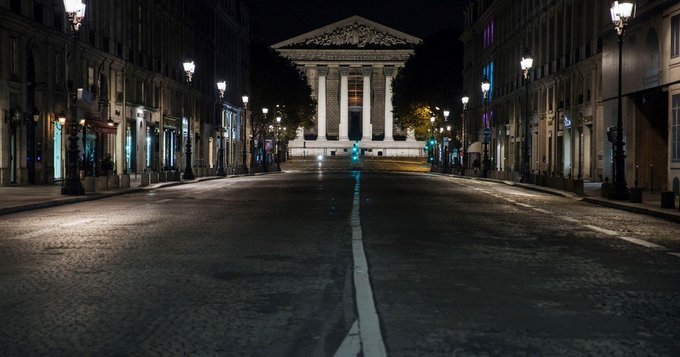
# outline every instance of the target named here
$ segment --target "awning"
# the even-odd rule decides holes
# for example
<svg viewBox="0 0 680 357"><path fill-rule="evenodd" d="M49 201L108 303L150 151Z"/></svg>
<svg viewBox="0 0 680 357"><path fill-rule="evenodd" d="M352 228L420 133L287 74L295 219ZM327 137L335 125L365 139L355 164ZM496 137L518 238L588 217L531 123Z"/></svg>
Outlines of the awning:
<svg viewBox="0 0 680 357"><path fill-rule="evenodd" d="M482 143L478 141L476 142L475 142L470 145L469 146L467 152L470 153L481 153L482 151Z"/></svg>

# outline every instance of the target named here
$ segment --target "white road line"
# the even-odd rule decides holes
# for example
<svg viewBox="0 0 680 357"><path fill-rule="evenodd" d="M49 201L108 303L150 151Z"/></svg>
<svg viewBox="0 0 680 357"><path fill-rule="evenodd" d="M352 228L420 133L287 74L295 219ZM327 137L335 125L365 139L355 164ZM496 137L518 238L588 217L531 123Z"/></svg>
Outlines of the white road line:
<svg viewBox="0 0 680 357"><path fill-rule="evenodd" d="M166 199L163 199L156 202L157 204L159 203L163 203L168 202L174 200L170 198Z"/></svg>
<svg viewBox="0 0 680 357"><path fill-rule="evenodd" d="M533 208L533 206L528 204L518 202L517 205L527 208Z"/></svg>
<svg viewBox="0 0 680 357"><path fill-rule="evenodd" d="M598 227L590 225L584 225L584 227L588 228L597 232L598 232L613 236L617 235L618 233L614 231Z"/></svg>
<svg viewBox="0 0 680 357"><path fill-rule="evenodd" d="M669 252L667 253L673 256L675 256L680 258L680 253L674 252Z"/></svg>
<svg viewBox="0 0 680 357"><path fill-rule="evenodd" d="M360 224L359 207L360 200L359 187L360 177L361 173L357 172L352 212L351 216L352 238L352 245L354 265L354 274L355 296L358 314L358 330L361 343L362 355L366 357L386 357L386 352L383 339L381 334L378 315L376 310L371 286L369 278L369 270L362 239L362 232ZM348 343L347 339L352 337L351 332L346 338L341 345L342 346Z"/></svg>
<svg viewBox="0 0 680 357"><path fill-rule="evenodd" d="M361 351L361 343L359 335L358 322L359 321L355 321L352 325L347 335L338 349L334 355L334 357L355 357L359 355Z"/></svg>
<svg viewBox="0 0 680 357"><path fill-rule="evenodd" d="M18 236L12 237L9 239L27 239L35 237L47 232L54 228L44 228L38 230L26 233Z"/></svg>
<svg viewBox="0 0 680 357"><path fill-rule="evenodd" d="M566 216L561 216L557 217L560 218L563 220L574 223L580 223L580 221L574 218Z"/></svg>
<svg viewBox="0 0 680 357"><path fill-rule="evenodd" d="M79 220L67 223L62 224L62 227L70 227L74 226L83 225L93 221L92 219L81 219L83 220Z"/></svg>
<svg viewBox="0 0 680 357"><path fill-rule="evenodd" d="M532 208L534 210L538 212L540 212L546 214L552 214L552 212L544 209L538 208L534 208L536 207Z"/></svg>
<svg viewBox="0 0 680 357"><path fill-rule="evenodd" d="M625 237L619 236L618 238L635 244L649 248L656 249L664 250L667 249L667 248L658 244L639 239L630 237Z"/></svg>

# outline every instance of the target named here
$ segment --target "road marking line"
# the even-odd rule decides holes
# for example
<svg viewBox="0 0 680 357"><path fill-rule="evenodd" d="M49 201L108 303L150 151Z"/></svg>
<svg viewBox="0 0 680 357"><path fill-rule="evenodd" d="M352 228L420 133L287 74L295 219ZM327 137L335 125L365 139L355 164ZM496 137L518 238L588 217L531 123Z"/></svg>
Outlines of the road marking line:
<svg viewBox="0 0 680 357"><path fill-rule="evenodd" d="M45 228L41 229L23 234L15 237L9 238L12 239L26 239L35 237L47 232L48 231L52 229L53 228Z"/></svg>
<svg viewBox="0 0 680 357"><path fill-rule="evenodd" d="M640 239L636 238L619 236L618 238L629 242L649 248L656 249L661 249L663 250L668 249L667 248L658 244L650 242Z"/></svg>
<svg viewBox="0 0 680 357"><path fill-rule="evenodd" d="M334 357L354 357L358 356L361 351L361 343L359 333L358 325L358 321L355 320L345 338L339 348L334 355Z"/></svg>
<svg viewBox="0 0 680 357"><path fill-rule="evenodd" d="M580 221L571 217L565 216L561 216L558 218L561 218L563 220L574 223L580 223Z"/></svg>
<svg viewBox="0 0 680 357"><path fill-rule="evenodd" d="M69 227L73 226L82 225L94 221L91 219L81 219L83 220L79 220L67 223L62 224L62 227Z"/></svg>
<svg viewBox="0 0 680 357"><path fill-rule="evenodd" d="M532 208L534 210L538 212L540 212L546 214L552 214L552 212L544 209L538 208L534 208L536 207Z"/></svg>
<svg viewBox="0 0 680 357"><path fill-rule="evenodd" d="M680 258L680 253L674 252L669 252L667 253L673 256L675 256Z"/></svg>
<svg viewBox="0 0 680 357"><path fill-rule="evenodd" d="M369 269L363 244L359 214L360 204L359 183L361 173L357 172L355 176L356 180L351 218L352 236L352 246L354 266L354 276L355 294L358 316L357 326L361 344L362 355L366 357L383 357L387 356L386 351L380 329L379 320L369 279ZM351 333L346 336L341 346L352 342L346 340L353 338Z"/></svg>
<svg viewBox="0 0 680 357"><path fill-rule="evenodd" d="M618 234L617 232L610 230L594 226L590 225L584 225L584 227L586 227L592 230L609 235L614 236Z"/></svg>
<svg viewBox="0 0 680 357"><path fill-rule="evenodd" d="M170 198L166 199L163 199L156 202L157 204L159 203L163 203L168 202L174 200Z"/></svg>
<svg viewBox="0 0 680 357"><path fill-rule="evenodd" d="M533 206L528 204L518 202L517 205L527 208L533 208Z"/></svg>

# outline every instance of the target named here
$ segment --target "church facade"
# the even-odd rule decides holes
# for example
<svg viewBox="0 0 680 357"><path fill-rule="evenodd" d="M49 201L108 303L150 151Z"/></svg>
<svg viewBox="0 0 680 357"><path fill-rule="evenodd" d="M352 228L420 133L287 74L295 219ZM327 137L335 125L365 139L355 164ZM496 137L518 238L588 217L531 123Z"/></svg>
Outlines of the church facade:
<svg viewBox="0 0 680 357"><path fill-rule="evenodd" d="M297 138L289 143L290 155L295 156L317 155L336 156L348 156L354 145L358 144L362 156L412 157L424 156L423 148L426 143L416 141L412 133L395 127L392 109L392 81L397 72L411 55L421 40L417 38L358 16L354 16L271 46L277 51L294 62L306 75L317 103L317 111L314 128L298 129Z"/></svg>

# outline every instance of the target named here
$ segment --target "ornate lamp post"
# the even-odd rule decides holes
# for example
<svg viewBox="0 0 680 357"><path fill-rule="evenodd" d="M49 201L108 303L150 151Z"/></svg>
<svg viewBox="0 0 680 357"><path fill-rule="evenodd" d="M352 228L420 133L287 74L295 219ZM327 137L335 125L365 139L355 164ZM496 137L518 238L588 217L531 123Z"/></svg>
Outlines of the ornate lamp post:
<svg viewBox="0 0 680 357"><path fill-rule="evenodd" d="M77 166L79 154L77 132L78 132L77 109L77 92L71 84L70 89L71 110L68 154L67 176L65 183L60 192L64 195L84 195L84 188L80 180ZM73 48L74 58L78 43L79 29L85 15L86 5L80 0L64 0L63 2L66 13L68 17L74 44Z"/></svg>
<svg viewBox="0 0 680 357"><path fill-rule="evenodd" d="M263 145L263 156L262 160L263 166L265 173L267 170L267 157L265 149ZM264 107L263 109L262 107L262 113L264 118L263 123L266 123L267 121L268 108ZM260 139L258 143L258 146L263 144L262 140L264 137L264 125L266 124L263 124L261 133L260 134Z"/></svg>
<svg viewBox="0 0 680 357"><path fill-rule="evenodd" d="M488 98L488 93L490 89L490 83L488 79L484 77L481 84L481 89L483 94L484 108L483 116L485 124L484 131L484 135L483 142L484 146L483 150L482 177L488 177L488 171L490 166L490 162L488 152L488 145L490 140L490 136L489 119L487 112Z"/></svg>
<svg viewBox="0 0 680 357"><path fill-rule="evenodd" d="M185 163L186 161L185 169L183 174L183 178L189 180L194 179L195 176L192 170L191 159L191 116L187 116L188 120L187 136L187 140L185 148ZM192 77L195 70L195 65L193 61L185 61L183 64L184 71L185 71L187 86L191 87Z"/></svg>
<svg viewBox="0 0 680 357"><path fill-rule="evenodd" d="M463 145L462 146L463 154L462 156L463 160L462 171L464 174L465 167L467 164L467 159L465 156L467 153L467 132L466 134L467 127L466 123L467 119L467 105L469 102L469 97L465 91L461 97L461 101L463 105L462 122Z"/></svg>
<svg viewBox="0 0 680 357"><path fill-rule="evenodd" d="M243 95L242 98L244 115L241 121L241 130L242 152L242 174L248 174L247 160L246 137L246 123L248 115L248 106L249 98L247 95Z"/></svg>
<svg viewBox="0 0 680 357"><path fill-rule="evenodd" d="M222 134L223 130L223 113L224 109L223 102L224 93L226 89L226 81L217 82L217 87L219 95L220 109L220 116L218 130L218 156L217 169L216 174L219 176L226 176L226 173L224 169L224 135Z"/></svg>
<svg viewBox="0 0 680 357"><path fill-rule="evenodd" d="M525 49L525 53L522 57L520 63L525 84L525 100L524 139L524 154L523 173L521 182L528 183L530 180L531 169L530 171L531 154L530 143L531 145L530 136L529 113L528 99L529 97L529 71L532 67L533 63L533 59L529 53L528 49Z"/></svg>
<svg viewBox="0 0 680 357"><path fill-rule="evenodd" d="M611 6L610 12L612 21L616 30L618 38L618 88L617 111L617 121L614 158L614 167L613 188L608 195L608 199L621 200L626 200L630 197L625 178L625 154L623 138L622 98L622 52L623 38L625 35L625 30L628 20L635 16L635 1L614 1Z"/></svg>
<svg viewBox="0 0 680 357"><path fill-rule="evenodd" d="M281 116L277 116L276 119L277 124L276 137L276 160L277 168L280 172L281 155L280 130L281 126L280 126L282 118Z"/></svg>
<svg viewBox="0 0 680 357"><path fill-rule="evenodd" d="M430 120L432 128L431 129L432 135L430 139L430 143L431 153L432 157L431 158L432 161L431 166L431 170L434 169L435 165L435 142L436 144L435 135L435 127L434 125L435 121L435 117L431 115Z"/></svg>
<svg viewBox="0 0 680 357"><path fill-rule="evenodd" d="M444 163L444 167L447 173L450 172L451 161L450 158L450 152L449 148L452 144L452 139L450 136L450 126L447 127L449 128L448 132L449 142L445 145L444 149L445 153ZM443 109L444 121L448 123L448 117L450 113L450 111L445 109L444 111Z"/></svg>

